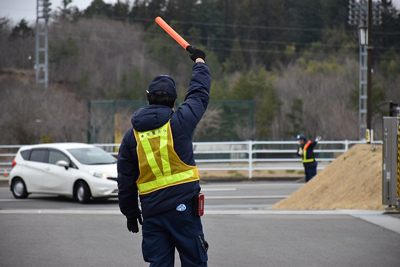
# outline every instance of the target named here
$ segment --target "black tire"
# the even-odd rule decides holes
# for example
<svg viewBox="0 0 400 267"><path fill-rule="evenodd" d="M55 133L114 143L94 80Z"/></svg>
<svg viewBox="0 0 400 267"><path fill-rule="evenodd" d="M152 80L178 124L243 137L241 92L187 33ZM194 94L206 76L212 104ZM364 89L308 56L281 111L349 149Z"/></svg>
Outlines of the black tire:
<svg viewBox="0 0 400 267"><path fill-rule="evenodd" d="M28 194L26 186L24 182L21 178L15 178L12 182L11 189L13 196L17 199L24 199L28 197Z"/></svg>
<svg viewBox="0 0 400 267"><path fill-rule="evenodd" d="M89 187L86 182L81 181L77 183L75 190L75 195L78 201L83 204L90 202L91 196L90 188Z"/></svg>

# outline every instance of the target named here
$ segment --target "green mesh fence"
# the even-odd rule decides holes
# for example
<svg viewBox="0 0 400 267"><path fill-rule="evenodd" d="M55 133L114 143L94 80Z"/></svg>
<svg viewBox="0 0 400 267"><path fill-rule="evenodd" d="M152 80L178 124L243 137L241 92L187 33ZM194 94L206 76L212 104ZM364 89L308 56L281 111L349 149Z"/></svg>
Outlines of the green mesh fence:
<svg viewBox="0 0 400 267"><path fill-rule="evenodd" d="M254 101L211 101L207 110L201 121L198 125L194 134L193 140L198 142L215 141L236 141L253 139L254 129ZM147 105L147 101L90 101L88 104L89 121L88 122L88 143L120 143L124 135L131 127L131 118L134 112L143 106ZM177 101L176 109L182 103Z"/></svg>

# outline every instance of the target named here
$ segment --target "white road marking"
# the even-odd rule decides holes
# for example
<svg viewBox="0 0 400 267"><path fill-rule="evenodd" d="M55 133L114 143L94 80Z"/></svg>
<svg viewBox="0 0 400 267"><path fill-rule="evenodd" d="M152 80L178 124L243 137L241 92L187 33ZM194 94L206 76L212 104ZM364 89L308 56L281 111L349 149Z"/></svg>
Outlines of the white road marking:
<svg viewBox="0 0 400 267"><path fill-rule="evenodd" d="M238 210L249 209L264 209L273 206L273 204L240 204L234 205L205 205L205 210L214 209L212 210L225 209L234 209Z"/></svg>
<svg viewBox="0 0 400 267"><path fill-rule="evenodd" d="M287 195L277 195L275 196L206 196L205 199L207 200L214 199L282 199L290 197Z"/></svg>
<svg viewBox="0 0 400 267"><path fill-rule="evenodd" d="M27 202L33 200L31 199L32 200L25 199L0 199L0 202Z"/></svg>
<svg viewBox="0 0 400 267"><path fill-rule="evenodd" d="M81 210L83 209L78 210L74 210L46 209L39 210L35 209L26 209L0 210L0 214L72 214L93 215L122 215L122 214L119 209L115 208L117 209L103 210Z"/></svg>
<svg viewBox="0 0 400 267"><path fill-rule="evenodd" d="M216 215L340 215L344 214L339 211L335 210L272 210L264 209L234 210L235 209L229 210L225 209L221 210L209 210L205 209L205 214Z"/></svg>
<svg viewBox="0 0 400 267"><path fill-rule="evenodd" d="M208 192L213 191L235 191L238 189L234 188L205 188L203 186L201 191L206 191Z"/></svg>
<svg viewBox="0 0 400 267"><path fill-rule="evenodd" d="M305 184L293 183L261 183L254 182L250 183L230 183L230 186L232 186L235 188L251 188L270 187L279 187L279 188L283 187L290 188L297 187L301 187ZM203 184L201 185L202 189L207 188L219 188L220 185L222 189L223 188L227 186L223 184L219 184L212 183L214 184Z"/></svg>

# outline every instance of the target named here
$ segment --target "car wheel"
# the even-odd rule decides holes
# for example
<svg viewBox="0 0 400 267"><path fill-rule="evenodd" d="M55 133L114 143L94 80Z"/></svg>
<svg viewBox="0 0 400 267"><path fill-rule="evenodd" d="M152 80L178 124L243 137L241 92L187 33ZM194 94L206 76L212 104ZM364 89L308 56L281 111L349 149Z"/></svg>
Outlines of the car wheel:
<svg viewBox="0 0 400 267"><path fill-rule="evenodd" d="M21 178L15 178L12 183L11 188L12 193L14 197L18 199L22 199L27 198L28 195L25 183L24 182Z"/></svg>
<svg viewBox="0 0 400 267"><path fill-rule="evenodd" d="M81 181L80 183L79 181L76 187L76 194L75 192L76 197L80 203L85 204L83 203L87 203L90 201L91 195L89 187L85 182Z"/></svg>

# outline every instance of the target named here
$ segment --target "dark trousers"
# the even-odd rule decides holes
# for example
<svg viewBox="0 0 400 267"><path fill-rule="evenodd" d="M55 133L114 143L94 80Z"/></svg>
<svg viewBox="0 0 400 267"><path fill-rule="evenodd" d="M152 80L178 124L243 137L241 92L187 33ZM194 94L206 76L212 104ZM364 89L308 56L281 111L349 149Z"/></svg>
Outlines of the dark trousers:
<svg viewBox="0 0 400 267"><path fill-rule="evenodd" d="M207 262L208 258L207 254L208 244L205 240L202 228L201 218L193 214L192 200L184 204L187 210L181 211L174 209L150 218L145 218L142 226L143 236L142 249L144 260L150 262L150 266L155 267L174 267L175 252L175 248L178 250L182 267L199 266L207 266Z"/></svg>
<svg viewBox="0 0 400 267"><path fill-rule="evenodd" d="M305 172L305 181L307 182L313 178L317 173L317 162L313 161L315 162L304 164Z"/></svg>

